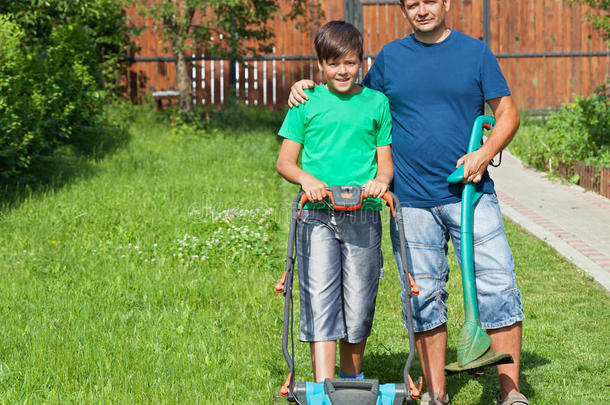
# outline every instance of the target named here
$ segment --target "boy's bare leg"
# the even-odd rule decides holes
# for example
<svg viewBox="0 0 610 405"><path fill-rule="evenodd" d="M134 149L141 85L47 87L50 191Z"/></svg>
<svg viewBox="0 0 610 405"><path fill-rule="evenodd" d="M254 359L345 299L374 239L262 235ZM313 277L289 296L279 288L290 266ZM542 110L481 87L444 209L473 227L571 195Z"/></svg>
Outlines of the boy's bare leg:
<svg viewBox="0 0 610 405"><path fill-rule="evenodd" d="M348 343L340 340L340 372L345 375L354 375L358 374L362 371L361 368L363 356L366 344L366 338L364 341L357 343Z"/></svg>
<svg viewBox="0 0 610 405"><path fill-rule="evenodd" d="M495 329L488 329L487 332L492 339L491 348L496 352L508 353L513 357L514 363L498 365L498 373L501 392L500 393L502 400L512 392L519 391L519 367L522 338L522 323L520 322L506 327Z"/></svg>
<svg viewBox="0 0 610 405"><path fill-rule="evenodd" d="M323 381L327 378L334 378L336 358L336 341L321 341L319 342L311 342L310 347L314 380L315 382L319 382Z"/></svg>
<svg viewBox="0 0 610 405"><path fill-rule="evenodd" d="M415 333L416 345L423 370L426 387L426 392L435 392L439 397L444 399L446 395L446 382L444 370L445 364L445 355L447 343L447 330L446 323L429 331Z"/></svg>

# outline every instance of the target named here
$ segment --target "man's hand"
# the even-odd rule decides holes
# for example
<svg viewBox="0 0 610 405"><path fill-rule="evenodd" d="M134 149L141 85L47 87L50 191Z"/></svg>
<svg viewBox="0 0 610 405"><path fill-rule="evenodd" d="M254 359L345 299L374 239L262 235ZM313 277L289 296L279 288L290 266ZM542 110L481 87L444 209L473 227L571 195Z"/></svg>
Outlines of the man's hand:
<svg viewBox="0 0 610 405"><path fill-rule="evenodd" d="M307 197L309 201L318 202L323 200L326 196L326 190L327 184L323 182L308 174L302 179L301 186Z"/></svg>
<svg viewBox="0 0 610 405"><path fill-rule="evenodd" d="M363 187L363 198L379 198L383 196L388 189L388 183L382 182L372 179L367 182Z"/></svg>
<svg viewBox="0 0 610 405"><path fill-rule="evenodd" d="M465 155L458 159L456 165L456 169L464 163L464 178L463 183L473 182L476 183L480 182L485 171L489 163L495 155L504 149L510 142L514 136L519 126L520 122L519 112L510 95L488 100L489 107L493 110L496 122L486 142L476 151Z"/></svg>
<svg viewBox="0 0 610 405"><path fill-rule="evenodd" d="M308 100L308 97L304 91L305 89L317 86L313 80L303 79L293 84L291 88L290 94L288 100L288 105L290 108L299 106L299 104L305 104L306 100Z"/></svg>
<svg viewBox="0 0 610 405"><path fill-rule="evenodd" d="M489 163L493 157L490 158L484 150L480 149L476 151L465 155L458 159L456 166L456 169L463 164L464 166L464 176L463 183L467 183L471 182L478 183L482 180L482 177L486 170Z"/></svg>

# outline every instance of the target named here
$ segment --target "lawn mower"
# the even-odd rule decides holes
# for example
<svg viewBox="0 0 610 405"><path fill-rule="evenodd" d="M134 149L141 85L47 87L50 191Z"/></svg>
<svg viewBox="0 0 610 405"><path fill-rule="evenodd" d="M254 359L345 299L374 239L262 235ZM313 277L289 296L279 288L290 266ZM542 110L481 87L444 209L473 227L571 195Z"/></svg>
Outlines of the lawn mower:
<svg viewBox="0 0 610 405"><path fill-rule="evenodd" d="M283 354L289 369L288 377L280 390L280 395L290 402L305 405L399 405L419 398L423 383L421 376L416 386L408 373L415 354L415 348L411 305L406 305L406 310L410 351L403 370L404 382L380 384L376 379L346 379L336 378L317 383L296 380L294 359L293 312L292 288L293 284L293 274L296 258L295 245L297 220L307 199L305 193L301 192L293 200L285 271L281 279L275 286L275 292L284 294L284 316L282 340ZM361 206L363 198L361 186L332 186L325 191L333 210L358 210ZM418 289L408 271L403 221L399 201L393 193L387 191L382 198L387 202L398 225L401 249L401 257L404 268L399 270L408 274L409 285L408 298L419 293Z"/></svg>
<svg viewBox="0 0 610 405"><path fill-rule="evenodd" d="M481 374L484 367L513 362L512 356L505 353L496 353L490 348L491 338L481 326L479 316L479 312L474 273L474 243L473 239L474 207L484 193L477 191L474 182L470 182L463 185L461 207L460 246L461 268L463 289L464 311L465 321L458 337L457 348L457 361L446 366L445 371L449 374L465 371L476 375ZM480 148L484 129L490 130L496 122L492 116L483 115L476 118L473 126L467 152L472 153ZM447 178L447 182L455 184L464 181L464 166L462 165Z"/></svg>

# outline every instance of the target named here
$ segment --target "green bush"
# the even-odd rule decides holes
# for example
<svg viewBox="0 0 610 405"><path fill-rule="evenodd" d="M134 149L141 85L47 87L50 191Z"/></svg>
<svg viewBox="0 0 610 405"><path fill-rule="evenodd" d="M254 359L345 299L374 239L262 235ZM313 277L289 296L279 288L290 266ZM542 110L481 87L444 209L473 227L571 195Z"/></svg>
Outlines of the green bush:
<svg viewBox="0 0 610 405"><path fill-rule="evenodd" d="M524 119L518 134L510 145L510 150L527 164L541 170L553 170L559 161L570 167L577 161L583 161L594 166L610 166L610 104L607 84L596 89L595 93L587 97L575 97L575 102L562 105L559 110L549 115L546 120Z"/></svg>
<svg viewBox="0 0 610 405"><path fill-rule="evenodd" d="M595 93L585 98L576 96L576 102L569 104L565 104L555 113L550 116L547 124L549 144L552 153L566 163L571 163L575 161L584 161L591 164L600 165L610 165L610 105L608 87L604 85L597 89Z"/></svg>
<svg viewBox="0 0 610 405"><path fill-rule="evenodd" d="M91 144L85 138L96 139L99 132L108 129L103 120L104 104L110 101L115 102L120 94L120 86L116 80L119 64L119 58L125 55L129 42L125 15L122 9L123 0L85 0L77 2L70 0L25 1L21 2L0 0L0 39L3 47L0 51L0 179L14 178L28 169L37 158L50 154L63 144L79 146Z"/></svg>
<svg viewBox="0 0 610 405"><path fill-rule="evenodd" d="M0 16L0 40L4 44L0 54L0 175L5 178L24 171L37 156L49 153L59 145L68 142L73 133L83 131L98 124L98 116L103 106L101 94L97 90L95 75L87 61L92 48L91 39L82 27L75 25L57 26L49 38L49 44L44 47L24 44L25 31L8 16Z"/></svg>

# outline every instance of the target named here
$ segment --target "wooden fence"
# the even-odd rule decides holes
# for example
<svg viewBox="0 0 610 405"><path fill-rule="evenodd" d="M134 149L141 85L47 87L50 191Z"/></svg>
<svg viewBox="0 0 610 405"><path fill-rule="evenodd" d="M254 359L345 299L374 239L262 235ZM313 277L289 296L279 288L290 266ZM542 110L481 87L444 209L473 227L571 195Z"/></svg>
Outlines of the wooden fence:
<svg viewBox="0 0 610 405"><path fill-rule="evenodd" d="M610 198L610 167L602 167L598 168L594 166L590 166L583 162L578 161L573 163L571 169L565 162L559 162L556 169L556 174L565 179L573 179L574 174L578 176L577 184L582 187L600 194L606 198Z"/></svg>
<svg viewBox="0 0 610 405"><path fill-rule="evenodd" d="M610 76L610 50L597 30L584 20L584 14L595 13L589 7L580 5L569 6L562 0L452 0L448 23L450 27L487 42L499 61L519 108L526 110L543 110L556 107L571 100L574 94L589 95ZM272 24L276 37L274 52L256 60L248 59L248 66L236 65L234 79L238 99L249 104L277 107L285 104L290 85L301 78L320 80L313 51L311 33L302 33L290 22L276 19ZM139 47L139 52L129 57L128 72L123 79L127 93L135 102L154 91L175 89L175 63L173 57L165 51L163 42L149 27L153 25L130 9L128 13L136 26L145 28L142 35L133 39ZM364 36L365 54L364 74L367 71L383 44L409 34L410 28L402 16L395 1L318 0L327 21L339 19L353 20L354 15L345 15L350 7L360 10L359 17ZM192 55L193 98L196 103L219 105L226 103L229 90L230 61L213 59L200 53ZM281 0L282 13L287 11L289 0Z"/></svg>

